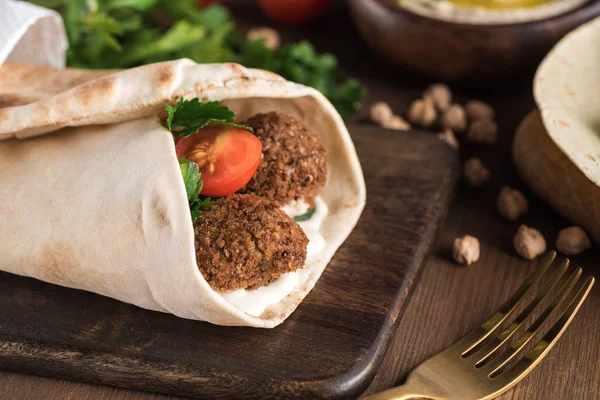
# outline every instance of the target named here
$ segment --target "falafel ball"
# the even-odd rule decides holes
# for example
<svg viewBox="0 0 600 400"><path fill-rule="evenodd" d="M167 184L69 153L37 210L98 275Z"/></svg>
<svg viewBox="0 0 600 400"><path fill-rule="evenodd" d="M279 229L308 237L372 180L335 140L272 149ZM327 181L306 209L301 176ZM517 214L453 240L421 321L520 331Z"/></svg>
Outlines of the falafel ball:
<svg viewBox="0 0 600 400"><path fill-rule="evenodd" d="M283 206L295 200L306 202L310 207L314 206L314 201L320 188L324 186L327 174L327 161L328 153L324 146L320 137L314 134L300 121L290 116L277 112L270 112L265 114L257 114L247 120L245 124L251 126L263 145L263 156L255 175L241 191L243 193L252 193L276 201Z"/></svg>
<svg viewBox="0 0 600 400"><path fill-rule="evenodd" d="M308 241L304 232L297 223L280 209L277 203L254 195L232 194L203 209L201 217L194 223L195 242L197 263L202 274L214 290L224 292L248 288L256 288L267 285L284 273L294 271L304 266Z"/></svg>

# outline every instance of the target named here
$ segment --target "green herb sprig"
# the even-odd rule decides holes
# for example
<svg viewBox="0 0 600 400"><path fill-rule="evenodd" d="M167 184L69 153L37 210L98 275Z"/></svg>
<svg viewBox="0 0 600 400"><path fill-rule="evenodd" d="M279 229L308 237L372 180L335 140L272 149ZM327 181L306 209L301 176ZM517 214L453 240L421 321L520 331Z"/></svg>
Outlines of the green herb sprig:
<svg viewBox="0 0 600 400"><path fill-rule="evenodd" d="M308 220L312 217L316 210L316 208L314 207L312 208L311 208L304 214L297 216L293 217L296 222L303 222Z"/></svg>
<svg viewBox="0 0 600 400"><path fill-rule="evenodd" d="M67 60L69 66L83 68L127 68L149 63L180 58L189 58L200 63L237 62L249 67L265 69L280 74L285 78L318 89L331 101L343 117L347 119L355 114L366 91L356 80L349 78L338 68L336 58L330 54L317 54L311 44L305 41L287 45L276 51L267 48L262 40L251 41L234 31L235 24L226 8L217 4L202 9L194 0L32 0L32 2L46 7L57 8L63 17L70 44Z"/></svg>
<svg viewBox="0 0 600 400"><path fill-rule="evenodd" d="M169 105L166 106L168 114L167 123L167 127L174 136L178 136L187 137L195 133L200 129L209 125L217 125L238 128L252 132L253 129L243 124L239 124L234 122L235 113L225 106L221 106L218 101L202 103L198 98L187 100L180 98L175 106Z"/></svg>
<svg viewBox="0 0 600 400"><path fill-rule="evenodd" d="M192 221L196 221L201 215L201 209L206 207L216 202L219 199L213 199L209 197L200 198L199 196L201 189L202 191L203 183L199 169L198 164L185 158L181 158L178 160L184 183L192 217Z"/></svg>
<svg viewBox="0 0 600 400"><path fill-rule="evenodd" d="M171 132L174 137L178 136L187 137L198 132L198 130L208 125L215 124L235 127L252 131L250 127L240 124L233 123L235 113L225 106L220 106L217 101L203 103L197 98L186 100L180 98L174 106L170 105L166 106L168 117L166 123L166 128ZM203 183L198 164L184 157L178 159L181 172L191 212L192 220L195 221L201 216L201 210L219 200L200 196L203 187Z"/></svg>

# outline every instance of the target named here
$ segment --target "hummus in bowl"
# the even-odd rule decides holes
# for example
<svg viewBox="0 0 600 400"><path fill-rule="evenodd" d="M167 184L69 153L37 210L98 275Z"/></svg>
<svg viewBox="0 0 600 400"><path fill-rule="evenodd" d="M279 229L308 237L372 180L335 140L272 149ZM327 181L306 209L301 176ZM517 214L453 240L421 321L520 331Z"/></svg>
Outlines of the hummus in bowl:
<svg viewBox="0 0 600 400"><path fill-rule="evenodd" d="M551 18L571 11L584 4L590 0L396 0L398 5L402 8L425 17L457 23L479 25L515 24L541 20Z"/></svg>

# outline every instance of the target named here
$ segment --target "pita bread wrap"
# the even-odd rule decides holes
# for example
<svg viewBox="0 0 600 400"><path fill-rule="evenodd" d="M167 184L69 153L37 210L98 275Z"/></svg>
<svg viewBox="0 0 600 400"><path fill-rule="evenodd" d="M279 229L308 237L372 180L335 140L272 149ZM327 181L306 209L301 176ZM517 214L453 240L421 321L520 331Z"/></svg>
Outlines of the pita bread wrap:
<svg viewBox="0 0 600 400"><path fill-rule="evenodd" d="M353 229L363 209L366 195L363 175L354 147L343 121L332 105L318 91L286 80L266 71L248 69L236 64L199 64L183 59L112 73L105 71L58 70L20 65L0 66L0 97L18 99L23 94L40 100L29 104L0 109L0 180L4 195L0 203L0 224L2 228L0 244L0 269L64 286L91 291L145 308L218 324L273 328L287 318L312 288L336 251ZM276 110L297 117L321 137L330 154L327 184L319 194L330 210L320 230L327 244L317 257L308 261L298 285L283 300L271 305L258 317L247 314L227 301L210 287L197 267L192 223L185 189L171 136L155 115L180 97L223 102L236 111L236 118L243 120L256 113Z"/></svg>
<svg viewBox="0 0 600 400"><path fill-rule="evenodd" d="M600 103L599 99L600 89L600 17L583 25L566 36L551 50L539 67L534 82L534 95L542 116L543 122L550 137L564 153L591 181L600 187Z"/></svg>

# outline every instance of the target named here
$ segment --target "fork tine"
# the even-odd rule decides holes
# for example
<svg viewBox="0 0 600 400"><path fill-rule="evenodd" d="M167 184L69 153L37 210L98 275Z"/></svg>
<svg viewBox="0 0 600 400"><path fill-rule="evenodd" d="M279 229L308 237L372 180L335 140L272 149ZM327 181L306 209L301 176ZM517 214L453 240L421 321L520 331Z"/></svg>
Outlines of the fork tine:
<svg viewBox="0 0 600 400"><path fill-rule="evenodd" d="M488 370L490 377L494 375L517 355L541 330L543 324L551 314L567 297L581 275L582 271L581 268L577 268L571 275L568 280L563 286L560 291L555 297L553 301L543 313L536 320L526 332L507 350L484 367ZM581 294L581 288L580 290L574 300ZM574 304L573 301L569 304L569 308ZM587 280L582 287L582 290L587 283ZM564 315L567 310L565 310Z"/></svg>
<svg viewBox="0 0 600 400"><path fill-rule="evenodd" d="M475 366L478 367L485 363L494 355L496 351L511 339L523 324L533 313L556 286L567 270L569 265L569 260L565 259L541 291L539 295L524 309L506 329L498 335L496 339L477 352L474 356L477 361Z"/></svg>
<svg viewBox="0 0 600 400"><path fill-rule="evenodd" d="M585 300L591 289L594 283L594 278L589 276L579 290L577 294L572 300L559 319L540 341L526 354L524 358L515 365L496 377L496 379L502 379L505 385L513 385L528 374L544 357L556 343L569 325Z"/></svg>
<svg viewBox="0 0 600 400"><path fill-rule="evenodd" d="M540 263L539 267L535 271L531 273L525 281L509 299L486 321L480 327L481 329L476 330L459 341L455 346L463 348L467 348L462 353L463 358L467 356L486 339L510 316L514 313L517 307L523 300L533 285L537 280L549 267L556 257L556 252L551 250Z"/></svg>

